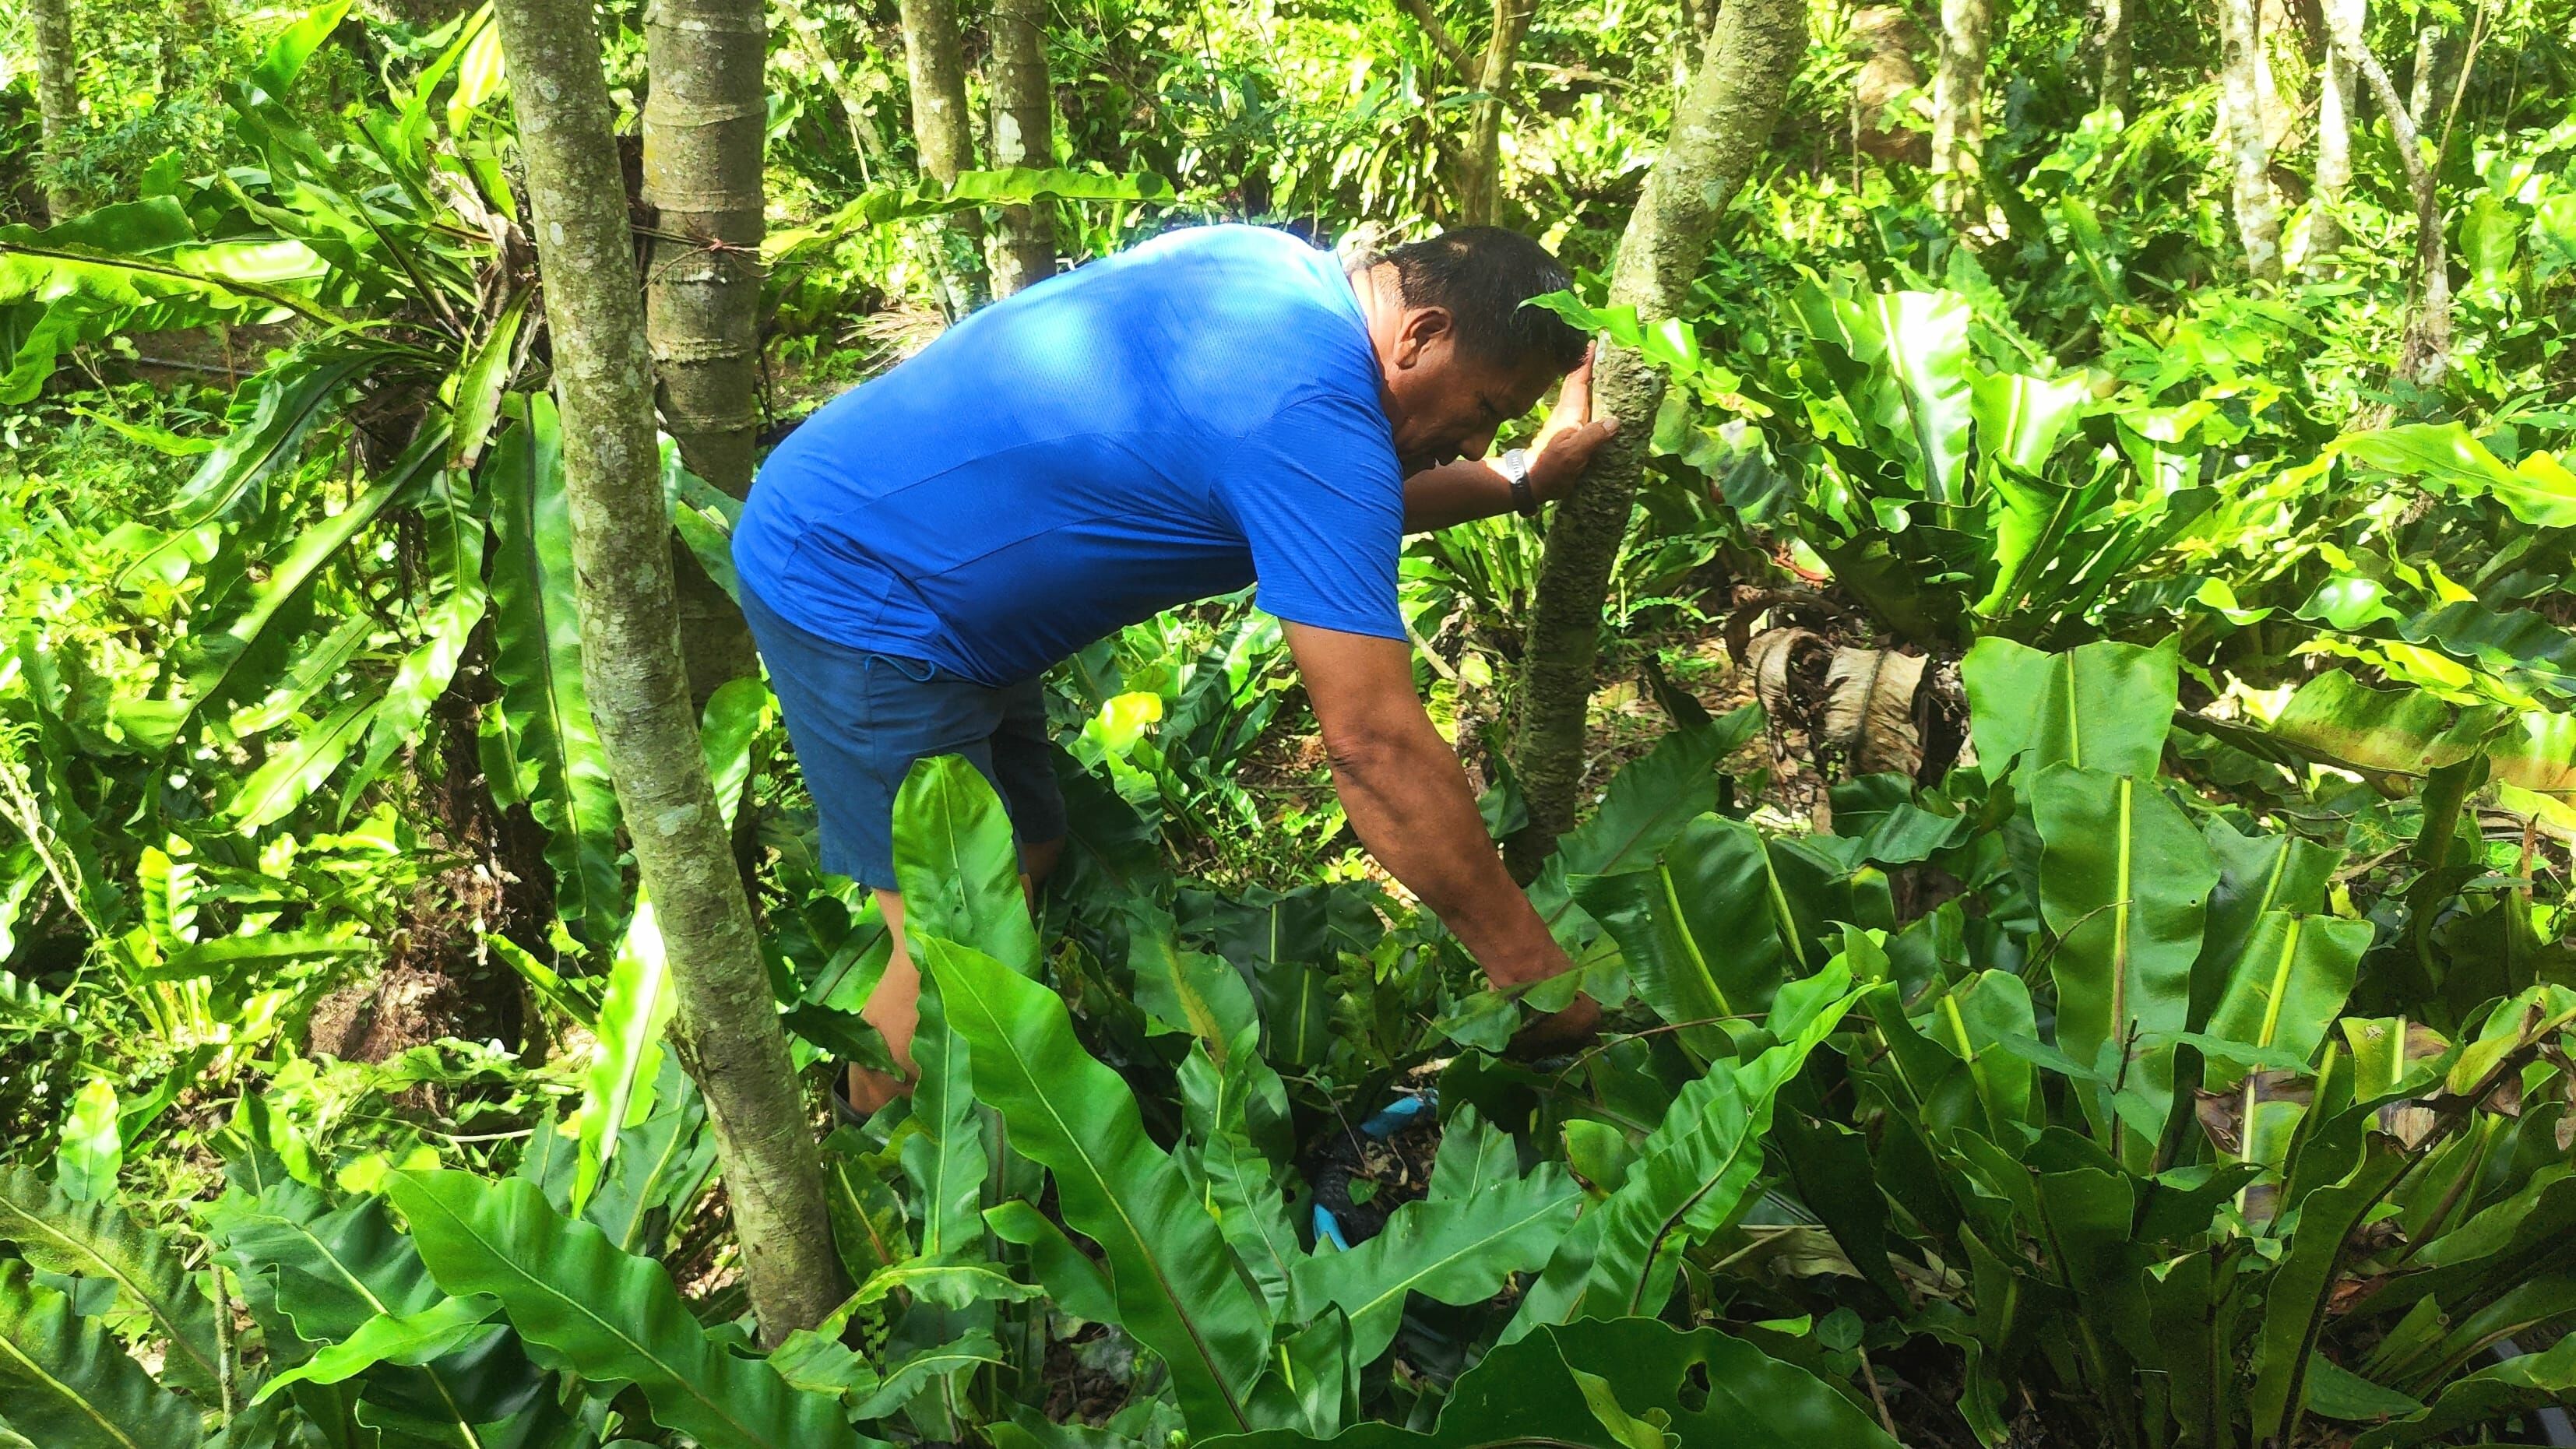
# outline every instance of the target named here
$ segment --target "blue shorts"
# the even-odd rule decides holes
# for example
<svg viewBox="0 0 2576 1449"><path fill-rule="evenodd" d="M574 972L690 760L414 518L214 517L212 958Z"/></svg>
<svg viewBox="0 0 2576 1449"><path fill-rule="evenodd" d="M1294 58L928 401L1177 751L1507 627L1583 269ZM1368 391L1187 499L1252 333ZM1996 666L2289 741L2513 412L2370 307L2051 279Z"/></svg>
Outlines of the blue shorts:
<svg viewBox="0 0 2576 1449"><path fill-rule="evenodd" d="M792 745L819 814L822 868L881 891L898 889L893 863L892 814L897 794L914 760L942 754L962 754L982 772L1002 798L1022 848L1061 839L1066 829L1065 807L1054 776L1042 683L1035 678L997 690L922 661L860 650L819 637L779 617L745 584L739 599L779 700Z"/></svg>

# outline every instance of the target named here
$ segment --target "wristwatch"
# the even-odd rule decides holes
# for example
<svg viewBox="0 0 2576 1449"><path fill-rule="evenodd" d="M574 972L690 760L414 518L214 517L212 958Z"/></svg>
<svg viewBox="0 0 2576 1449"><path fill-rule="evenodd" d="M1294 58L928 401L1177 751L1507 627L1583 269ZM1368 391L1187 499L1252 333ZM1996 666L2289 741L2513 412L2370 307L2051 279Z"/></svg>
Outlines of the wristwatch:
<svg viewBox="0 0 2576 1449"><path fill-rule="evenodd" d="M1539 502L1529 482L1532 458L1528 449L1516 448L1503 453L1494 465L1508 483L1515 510L1523 517L1535 518L1539 510Z"/></svg>

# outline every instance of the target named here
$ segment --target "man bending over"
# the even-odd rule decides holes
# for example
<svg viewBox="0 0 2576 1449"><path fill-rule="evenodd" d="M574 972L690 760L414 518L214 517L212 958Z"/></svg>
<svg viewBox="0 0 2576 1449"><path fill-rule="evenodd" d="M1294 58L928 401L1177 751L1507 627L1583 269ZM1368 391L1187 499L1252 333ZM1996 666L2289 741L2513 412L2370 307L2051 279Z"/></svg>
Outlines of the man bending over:
<svg viewBox="0 0 2576 1449"><path fill-rule="evenodd" d="M1585 339L1528 299L1566 286L1565 269L1534 241L1493 227L1453 231L1350 267L1280 231L1225 224L1179 231L1032 287L961 322L913 358L820 409L764 464L733 539L743 603L820 815L822 866L875 889L897 951L864 1011L908 1079L920 979L903 951L890 817L912 761L945 752L967 756L1005 799L1027 876L1041 880L1059 857L1066 820L1050 766L1040 674L1087 643L1173 606L1257 584L1255 604L1279 619L1314 710L1348 820L1365 847L1451 929L1497 987L1525 986L1571 966L1490 845L1462 768L1419 701L1396 589L1403 535L1542 504L1567 492L1616 421L1590 419ZM1529 411L1561 376L1567 383L1536 448L1483 462L1499 426ZM872 1112L903 1084L853 1069L852 1106ZM1598 1010L1582 998L1540 1028L1566 1038L1588 1032Z"/></svg>

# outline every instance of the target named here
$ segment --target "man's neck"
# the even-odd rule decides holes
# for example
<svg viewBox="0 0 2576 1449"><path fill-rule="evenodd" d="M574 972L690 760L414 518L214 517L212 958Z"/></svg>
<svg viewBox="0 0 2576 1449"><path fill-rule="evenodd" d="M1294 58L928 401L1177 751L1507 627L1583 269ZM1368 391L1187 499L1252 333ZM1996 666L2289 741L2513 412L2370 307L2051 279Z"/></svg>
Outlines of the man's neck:
<svg viewBox="0 0 2576 1449"><path fill-rule="evenodd" d="M1383 262L1347 269L1345 276L1363 318L1372 354L1378 366L1382 397L1391 418L1394 412L1388 391L1386 359L1403 319L1400 285L1394 267Z"/></svg>

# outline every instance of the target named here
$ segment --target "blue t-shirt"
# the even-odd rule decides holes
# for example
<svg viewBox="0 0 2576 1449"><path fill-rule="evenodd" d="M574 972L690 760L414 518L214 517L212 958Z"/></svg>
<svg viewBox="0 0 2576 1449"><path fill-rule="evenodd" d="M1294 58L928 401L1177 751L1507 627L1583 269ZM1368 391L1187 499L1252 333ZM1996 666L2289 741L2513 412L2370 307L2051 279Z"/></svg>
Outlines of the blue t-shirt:
<svg viewBox="0 0 2576 1449"><path fill-rule="evenodd" d="M1178 604L1258 584L1256 605L1286 621L1385 638L1404 637L1395 594L1403 512L1402 481L1364 321L1337 259L1278 231L1226 224L1179 231L1034 286L961 322L913 358L820 409L767 458L733 538L738 575L775 612L811 633L857 648L921 659L995 687L1030 677L1100 636Z"/></svg>

